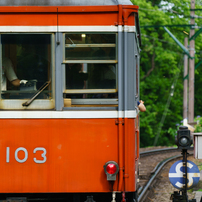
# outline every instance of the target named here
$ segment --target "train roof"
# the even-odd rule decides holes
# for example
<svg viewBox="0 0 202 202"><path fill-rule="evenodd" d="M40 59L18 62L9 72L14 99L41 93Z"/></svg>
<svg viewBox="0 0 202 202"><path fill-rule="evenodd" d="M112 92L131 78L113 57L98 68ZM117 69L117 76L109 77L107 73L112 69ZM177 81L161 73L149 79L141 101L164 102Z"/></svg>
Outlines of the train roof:
<svg viewBox="0 0 202 202"><path fill-rule="evenodd" d="M0 6L85 6L104 5L120 5L118 4L127 5L133 5L130 0L0 0Z"/></svg>

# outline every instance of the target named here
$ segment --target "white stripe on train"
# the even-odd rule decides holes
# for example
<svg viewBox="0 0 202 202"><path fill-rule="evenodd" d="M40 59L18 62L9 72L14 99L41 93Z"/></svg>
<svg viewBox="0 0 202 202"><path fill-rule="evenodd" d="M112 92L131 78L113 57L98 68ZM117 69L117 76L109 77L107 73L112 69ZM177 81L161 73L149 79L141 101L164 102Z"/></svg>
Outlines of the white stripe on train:
<svg viewBox="0 0 202 202"><path fill-rule="evenodd" d="M138 114L138 110L129 110L127 111L1 111L0 114L0 119L79 119L102 118L136 118Z"/></svg>
<svg viewBox="0 0 202 202"><path fill-rule="evenodd" d="M57 26L59 27L55 26L0 26L0 32L14 32L21 33L19 32L26 33L39 33L43 32L47 33L52 32L116 32L120 31L120 26ZM136 30L135 26L125 26L126 30L129 32L136 32ZM122 26L122 30L123 32L123 28Z"/></svg>

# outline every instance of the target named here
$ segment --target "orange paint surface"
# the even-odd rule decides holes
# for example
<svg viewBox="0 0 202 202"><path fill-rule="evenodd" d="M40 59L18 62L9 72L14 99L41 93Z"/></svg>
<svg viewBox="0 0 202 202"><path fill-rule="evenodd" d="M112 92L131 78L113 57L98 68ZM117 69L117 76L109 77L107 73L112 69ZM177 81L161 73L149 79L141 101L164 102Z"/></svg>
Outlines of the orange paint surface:
<svg viewBox="0 0 202 202"><path fill-rule="evenodd" d="M38 120L0 120L0 157L1 167L0 178L2 183L0 185L0 192L87 192L109 192L109 185L107 181L103 166L107 161L112 160L118 162L118 157L117 126L114 119L108 119L66 120L62 119ZM17 162L15 155L17 149L22 147L25 148L28 154L27 160L23 163ZM44 151L38 151L34 154L34 149L40 147L46 150L46 160L43 164L34 162L34 158L44 161L43 155ZM25 151L19 151L16 158L22 160L25 158ZM6 147L10 148L10 154L6 153ZM9 158L9 162L6 162L6 157Z"/></svg>
<svg viewBox="0 0 202 202"><path fill-rule="evenodd" d="M47 7L39 6L24 6L14 7L4 6L0 8L0 18L1 16L0 26L9 26L7 25L14 26L56 26L58 21L58 26L65 26L63 25L70 26L82 26L89 25L87 26L95 25L99 26L103 25L116 25L120 24L120 20L119 11L122 16L122 10L128 12L126 19L128 21L127 25L134 25L134 15L129 13L137 12L138 8L137 6L122 6L121 9L117 6L68 6L70 7L64 6L65 7L59 6L60 7L52 6Z"/></svg>
<svg viewBox="0 0 202 202"><path fill-rule="evenodd" d="M115 124L117 119L47 119L18 119L8 120L0 119L0 158L1 168L0 177L1 181L0 188L1 193L19 193L68 192L109 192L109 186L103 166L108 161L116 161L119 165L119 157L118 144L119 138L118 129L118 125ZM125 157L128 156L128 160L124 165L128 172L128 176L124 175L126 191L135 191L135 148L134 119L126 119L125 121L128 133L126 140L128 145L125 152ZM118 186L119 177L118 174L114 186L115 191ZM34 152L35 148L38 151ZM123 129L126 127L123 125Z"/></svg>
<svg viewBox="0 0 202 202"><path fill-rule="evenodd" d="M135 173L136 169L136 161L138 154L139 139L138 139L135 126L135 119L125 119L125 190L127 191L131 191L136 190L136 182L137 174Z"/></svg>

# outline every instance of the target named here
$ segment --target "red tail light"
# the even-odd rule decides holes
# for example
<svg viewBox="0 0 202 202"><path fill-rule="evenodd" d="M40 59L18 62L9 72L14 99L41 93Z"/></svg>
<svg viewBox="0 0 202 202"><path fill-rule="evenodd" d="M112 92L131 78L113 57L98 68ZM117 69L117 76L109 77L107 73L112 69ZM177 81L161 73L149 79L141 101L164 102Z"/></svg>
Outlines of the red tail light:
<svg viewBox="0 0 202 202"><path fill-rule="evenodd" d="M114 174L117 170L117 168L115 164L111 163L106 166L106 171L110 174Z"/></svg>
<svg viewBox="0 0 202 202"><path fill-rule="evenodd" d="M119 168L118 164L114 161L108 161L104 166L104 170L107 176L107 180L110 181L114 181L116 180L116 176L119 170Z"/></svg>

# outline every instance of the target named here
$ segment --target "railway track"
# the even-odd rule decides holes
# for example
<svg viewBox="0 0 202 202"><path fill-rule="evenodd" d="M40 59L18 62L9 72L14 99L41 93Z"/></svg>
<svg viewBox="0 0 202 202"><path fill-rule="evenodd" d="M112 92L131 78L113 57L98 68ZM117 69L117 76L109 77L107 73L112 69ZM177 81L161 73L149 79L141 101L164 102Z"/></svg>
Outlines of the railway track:
<svg viewBox="0 0 202 202"><path fill-rule="evenodd" d="M146 202L148 198L152 201L150 196L154 193L151 193L154 191L153 188L154 187L156 182L158 182L158 177L164 167L170 162L178 159L182 157L181 152L181 151L176 148L163 148L165 149L161 149L146 151L140 153L140 158L139 179L140 179L139 183L138 196L139 194L138 201L141 202ZM189 154L192 155L192 151L189 151Z"/></svg>

